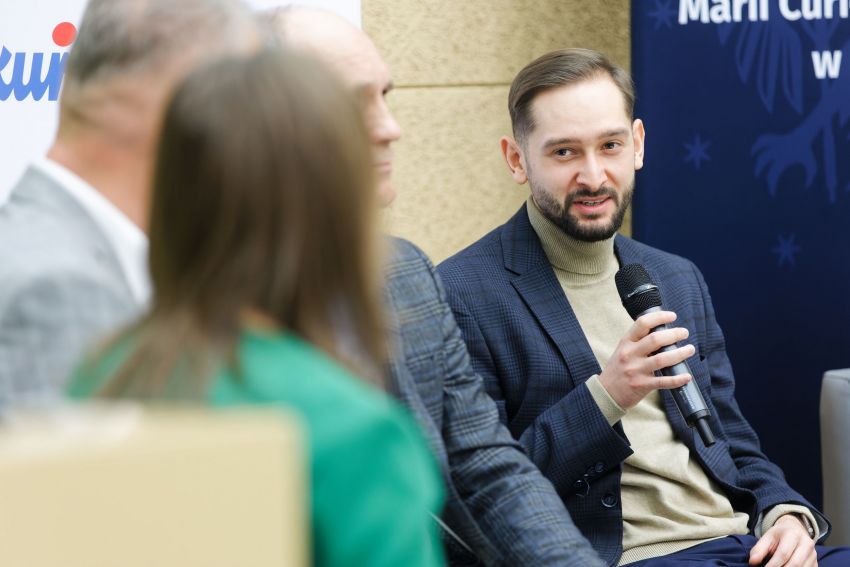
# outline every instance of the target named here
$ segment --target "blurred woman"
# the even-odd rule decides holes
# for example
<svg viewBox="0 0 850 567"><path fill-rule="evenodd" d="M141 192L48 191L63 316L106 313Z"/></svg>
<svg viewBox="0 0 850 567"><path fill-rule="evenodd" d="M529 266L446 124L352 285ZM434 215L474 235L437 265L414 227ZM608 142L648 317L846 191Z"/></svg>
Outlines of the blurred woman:
<svg viewBox="0 0 850 567"><path fill-rule="evenodd" d="M385 354L379 304L373 215L376 210L369 145L358 106L317 62L303 55L268 51L243 59L224 60L195 72L177 89L164 119L155 175L150 226L150 266L155 295L150 313L79 370L70 388L72 396L197 401L216 406L275 403L298 410L306 423L310 448L314 561L322 566L441 566L443 558L431 513L438 513L442 496L436 468L413 422L378 387Z"/></svg>

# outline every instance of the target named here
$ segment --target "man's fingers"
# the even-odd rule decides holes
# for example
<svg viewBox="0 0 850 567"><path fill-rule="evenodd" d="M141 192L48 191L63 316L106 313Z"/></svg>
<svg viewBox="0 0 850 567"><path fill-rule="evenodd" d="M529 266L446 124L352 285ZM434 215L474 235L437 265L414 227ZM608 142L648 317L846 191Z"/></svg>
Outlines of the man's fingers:
<svg viewBox="0 0 850 567"><path fill-rule="evenodd" d="M666 346L673 345L688 338L689 332L686 328L679 327L660 330L649 334L636 343L636 351L646 356L651 354Z"/></svg>
<svg viewBox="0 0 850 567"><path fill-rule="evenodd" d="M680 374L682 375L670 376L656 376L656 385L655 389L674 389L683 386L691 381L692 377L688 374Z"/></svg>
<svg viewBox="0 0 850 567"><path fill-rule="evenodd" d="M795 549L790 559L787 564L792 567L808 567L814 559L814 561L816 566L816 553L813 541L807 537L803 539L799 539Z"/></svg>
<svg viewBox="0 0 850 567"><path fill-rule="evenodd" d="M676 319L676 314L669 311L657 311L639 317L632 326L628 334L628 338L635 342L640 340L647 335L655 327L672 322Z"/></svg>
<svg viewBox="0 0 850 567"><path fill-rule="evenodd" d="M773 552L769 561L764 567L782 567L788 564L789 561L794 553L798 543L798 541L796 537L786 535L786 537L780 539L776 548Z"/></svg>
<svg viewBox="0 0 850 567"><path fill-rule="evenodd" d="M769 530L768 532L763 535L751 549L749 557L749 565L760 565L776 543L773 532Z"/></svg>
<svg viewBox="0 0 850 567"><path fill-rule="evenodd" d="M648 358L648 362L650 371L655 371L670 367L683 361L694 355L696 348L692 345L686 345L673 350L656 354Z"/></svg>
<svg viewBox="0 0 850 567"><path fill-rule="evenodd" d="M784 564L790 567L804 567L809 565L811 557L816 559L813 545L809 545L805 542L801 542L794 550L789 560Z"/></svg>

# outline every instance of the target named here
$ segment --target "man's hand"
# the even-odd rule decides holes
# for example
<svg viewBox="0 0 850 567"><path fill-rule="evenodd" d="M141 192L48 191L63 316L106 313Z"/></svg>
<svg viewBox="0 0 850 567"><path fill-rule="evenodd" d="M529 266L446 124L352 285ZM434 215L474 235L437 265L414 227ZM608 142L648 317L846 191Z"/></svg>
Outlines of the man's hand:
<svg viewBox="0 0 850 567"><path fill-rule="evenodd" d="M684 328L672 328L650 333L651 329L675 320L676 316L673 312L659 311L639 317L618 345L599 377L599 381L621 408L626 409L634 406L653 390L677 388L686 384L693 378L687 374L669 377L653 375L655 371L672 366L687 359L695 353L695 348L689 344L669 352L653 354L661 348L688 338L688 330Z"/></svg>
<svg viewBox="0 0 850 567"><path fill-rule="evenodd" d="M814 542L809 535L808 531L799 518L792 514L786 514L778 519L772 528L765 532L750 552L749 565L762 565L766 558L771 557L764 567L778 567L782 566L795 567L817 567L817 559Z"/></svg>

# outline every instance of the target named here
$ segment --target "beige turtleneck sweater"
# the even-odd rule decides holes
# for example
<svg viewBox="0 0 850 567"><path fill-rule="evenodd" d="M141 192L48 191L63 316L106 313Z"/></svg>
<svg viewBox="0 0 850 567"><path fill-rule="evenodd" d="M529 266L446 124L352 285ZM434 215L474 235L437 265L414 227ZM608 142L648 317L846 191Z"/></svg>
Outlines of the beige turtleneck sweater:
<svg viewBox="0 0 850 567"><path fill-rule="evenodd" d="M611 425L621 421L634 453L623 462L620 493L623 518L623 551L619 565L669 554L715 538L748 533L748 515L734 510L728 498L708 476L683 443L677 439L665 414L659 393L655 391L629 410L624 410L612 399L595 374L586 383L592 396ZM619 266L614 250L614 238L590 243L575 240L542 215L530 197L527 206L530 221L598 362L603 369L619 342L633 323L620 301L614 278ZM814 527L814 518L806 508L792 504L773 507L762 519L757 534L764 532L784 513L805 514Z"/></svg>

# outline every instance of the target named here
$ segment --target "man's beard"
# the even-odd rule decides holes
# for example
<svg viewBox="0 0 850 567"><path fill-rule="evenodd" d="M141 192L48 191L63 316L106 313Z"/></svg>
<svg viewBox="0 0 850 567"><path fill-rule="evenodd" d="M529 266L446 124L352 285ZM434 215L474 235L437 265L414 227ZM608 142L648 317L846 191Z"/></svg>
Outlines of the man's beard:
<svg viewBox="0 0 850 567"><path fill-rule="evenodd" d="M529 178L533 199L543 215L555 224L569 236L577 240L587 242L595 242L611 238L622 226L626 212L631 202L634 188L634 180L630 183L621 196L612 188L604 186L595 191L586 188L582 188L566 197L565 201L562 205L546 191L541 189ZM606 197L610 198L618 208L607 225L582 225L579 219L569 212L571 205L576 201L596 201Z"/></svg>

